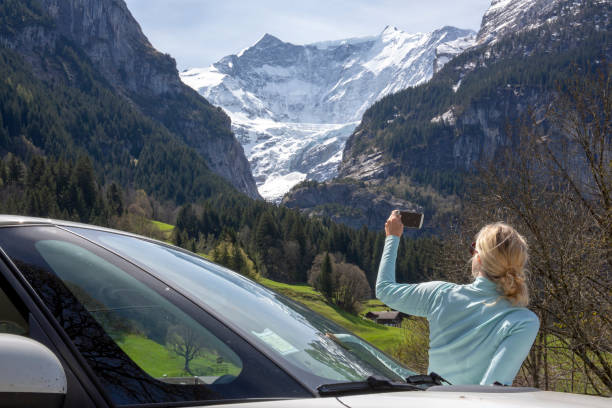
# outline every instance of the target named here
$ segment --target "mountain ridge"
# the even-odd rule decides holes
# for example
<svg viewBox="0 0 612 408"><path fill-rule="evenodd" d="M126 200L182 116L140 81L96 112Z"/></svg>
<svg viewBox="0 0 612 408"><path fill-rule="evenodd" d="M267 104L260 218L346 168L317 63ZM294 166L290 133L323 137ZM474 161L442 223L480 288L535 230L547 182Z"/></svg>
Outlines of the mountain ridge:
<svg viewBox="0 0 612 408"><path fill-rule="evenodd" d="M461 38L476 38L473 31L447 27L428 33L406 33L389 25L378 36L319 42L303 45L296 45L282 41L270 34L266 34L253 45L236 54L227 56L207 69L192 69L181 72L181 79L213 103L222 107L231 116L233 129L244 147L263 197L278 200L290 186L304 179L324 180L333 177L340 159L344 142L371 103L388 93L428 80L433 73L437 46ZM471 44L471 40L463 43L464 48Z"/></svg>
<svg viewBox="0 0 612 408"><path fill-rule="evenodd" d="M159 198L175 200L179 203L229 188L216 175L254 197L259 197L241 147L231 133L229 117L180 82L173 58L156 51L150 44L129 12L124 1L59 0L6 0L0 6L0 40L1 62L7 86L17 91L6 93L7 101L3 101L4 129L8 136L0 151L18 153L25 161L33 154L73 158L83 154L90 154L103 182L114 178L132 188L145 187L161 194ZM191 184L168 187L169 180L151 180L161 172L176 178L175 183L187 182ZM14 109L22 110L23 121L13 114ZM175 155L163 163L159 161L168 155Z"/></svg>
<svg viewBox="0 0 612 408"><path fill-rule="evenodd" d="M48 61L61 41L67 41L87 58L106 83L138 109L173 132L203 157L211 170L225 178L238 189L253 197L259 197L249 167L241 147L232 134L229 118L182 83L179 78L175 60L167 54L163 54L154 49L132 16L123 0L39 0L30 4L36 4L48 24L25 24L11 33L5 32L1 40L3 45L20 53L30 64L35 74L48 81L55 81L61 78L70 80L70 74L58 63L56 67Z"/></svg>
<svg viewBox="0 0 612 408"><path fill-rule="evenodd" d="M416 188L433 188L440 195L453 195L462 191L465 178L478 162L492 158L498 148L513 144L513 137L505 131L507 125L518 121L528 107L536 108L545 106L554 96L556 89L555 83L569 76L573 65L585 70L612 57L610 35L610 3L591 1L580 2L555 0L553 8L558 17L550 21L550 14L536 14L536 20L525 20L523 25L485 43L468 49L446 64L428 83L388 95L374 104L365 112L359 125L347 141L338 173L338 183L347 178L381 188L397 190L398 186L388 184L403 178L405 185L400 188L406 193L395 198L408 198L426 207L426 216L435 224L436 212L426 195L419 197L411 193ZM303 208L292 191L283 200L288 206ZM317 206L337 204L332 197L321 196ZM382 223L387 214L379 213L378 222ZM483 26L487 27L488 19L483 19ZM535 1L523 1L530 6ZM511 13L512 22L518 17ZM300 195L307 194L301 187ZM504 23L498 20L494 26ZM488 15L497 18L500 14Z"/></svg>
<svg viewBox="0 0 612 408"><path fill-rule="evenodd" d="M533 28L529 30L520 29L517 33L509 32L503 37L473 48L457 58L431 85L432 89L439 87L440 94L445 95L440 106L426 118L418 119L453 127L475 124L480 126L485 137L484 141L492 142L491 146L481 145L475 149L472 143L460 146L455 143L454 151L457 157L468 155L465 162L459 168L468 169L470 165L481 159L480 153L486 152L489 157L493 154L496 146L503 145L501 129L486 123L487 114L482 114L484 106L469 108L474 96L461 97L461 89L469 78L473 81L482 81L475 75L485 73L495 64L505 60L516 69L516 74L501 66L496 69L508 72L509 82L500 88L493 88L489 91L510 96L516 100L501 110L506 117L515 119L529 105L537 104L533 99L540 89L541 94L545 93L540 85L536 84L521 83L520 72L520 64L530 58L547 58L552 55L571 55L573 48L586 41L579 34L582 28L574 9L570 8L565 16L566 21L561 26L557 20L549 21L549 15L545 14L541 17L545 21L535 20L530 24ZM378 106L373 106L365 114L361 125L348 142L343 162L339 171L340 177L358 177L357 173L348 170L355 158L351 148L359 143L359 139L367 133L366 128L370 128L370 114L395 98L401 98L400 93L389 97L389 101L380 101ZM596 2L583 2L584 20L599 19L594 10L599 10ZM389 121L401 117L409 112L402 112L400 107L398 112L385 114ZM556 0L547 2L552 3L560 10L565 5L575 3ZM385 119L379 118L373 126L375 128L385 127ZM602 16L609 28L609 16L604 5ZM410 106L410 114L424 114L426 109L416 110ZM553 73L568 67L550 67ZM606 51L603 43L602 54L610 53L610 45ZM397 122L389 122L386 127L398 126ZM519 108L509 115L508 107ZM495 103L495 98L492 94L488 104ZM599 31L593 23L593 36ZM535 5L535 0L522 2ZM483 19L483 27L487 26L487 21ZM449 92L449 81L451 86L453 92ZM589 4L597 8L591 10ZM592 62L596 61L597 57L592 57ZM501 1L493 4L506 4ZM552 86L547 92L553 92ZM450 163L456 162L450 157ZM518 3L507 3L512 6ZM503 96L499 100L506 101ZM567 45L561 44L562 39ZM570 27L573 20L575 25Z"/></svg>

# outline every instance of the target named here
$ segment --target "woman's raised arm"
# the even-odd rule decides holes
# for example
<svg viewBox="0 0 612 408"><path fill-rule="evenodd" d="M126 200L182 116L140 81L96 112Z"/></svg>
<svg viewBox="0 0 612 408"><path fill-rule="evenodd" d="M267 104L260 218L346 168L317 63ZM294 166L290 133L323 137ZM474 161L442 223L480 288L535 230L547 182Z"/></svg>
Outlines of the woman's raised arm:
<svg viewBox="0 0 612 408"><path fill-rule="evenodd" d="M395 267L400 237L395 235L387 235L378 273L376 285L376 297L391 308L411 315L427 317L430 313L434 306L440 289L453 284L445 282L436 281L417 284L401 284L396 282Z"/></svg>

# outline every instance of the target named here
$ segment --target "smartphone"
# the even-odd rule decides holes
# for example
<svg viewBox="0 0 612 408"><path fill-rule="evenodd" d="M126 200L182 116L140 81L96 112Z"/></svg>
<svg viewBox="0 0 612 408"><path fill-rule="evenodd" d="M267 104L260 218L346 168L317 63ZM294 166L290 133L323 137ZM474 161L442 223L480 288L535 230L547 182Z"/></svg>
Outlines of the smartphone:
<svg viewBox="0 0 612 408"><path fill-rule="evenodd" d="M424 217L423 213L412 212L408 211L400 211L401 220L404 226L408 228L412 228L419 229L422 227Z"/></svg>

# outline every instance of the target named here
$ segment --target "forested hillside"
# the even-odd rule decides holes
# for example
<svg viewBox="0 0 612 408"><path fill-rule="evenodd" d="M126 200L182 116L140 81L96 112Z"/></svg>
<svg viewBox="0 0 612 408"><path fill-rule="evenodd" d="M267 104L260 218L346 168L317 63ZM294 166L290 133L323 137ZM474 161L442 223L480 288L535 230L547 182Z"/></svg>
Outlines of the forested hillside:
<svg viewBox="0 0 612 408"><path fill-rule="evenodd" d="M366 111L361 124L348 142L340 174L346 176L353 174L351 164L358 156L371 151L382 151L384 160L393 163L393 172L410 176L417 183L431 185L442 192L451 193L462 190L462 172L472 171L476 162L493 157L498 148L513 144L512 135L506 133L506 126L517 122L528 108L538 109L551 101L557 89L557 84L572 76L575 70L595 70L598 64L612 57L612 50L610 34L609 4L584 2L575 13L559 14L559 18L534 30L508 35L492 45L477 47L460 55L447 64L428 84L405 90L382 99Z"/></svg>
<svg viewBox="0 0 612 408"><path fill-rule="evenodd" d="M126 187L141 188L162 200L169 200L180 204L188 200L194 200L234 189L225 180L211 172L202 158L162 126L145 116L126 101L109 90L88 63L67 42L57 52L62 65L70 72L73 84L46 82L35 78L24 59L11 50L0 48L0 134L0 151L2 156L11 153L27 163L35 156L43 156L56 160L60 159L73 164L79 156L84 155L90 157L98 181L103 185L114 181Z"/></svg>
<svg viewBox="0 0 612 408"><path fill-rule="evenodd" d="M347 309L353 310L355 301L371 297L384 241L382 228L375 232L365 229L355 230L327 219L311 219L297 211L256 200L250 199L239 193L230 191L178 208L170 203L161 203L141 190L124 190L116 182L103 186L98 182L91 160L86 156L80 156L75 163L62 159L54 160L33 155L27 164L10 153L0 163L0 213L8 213L73 220L124 229L162 239L169 239L154 228L149 220L154 217L163 217L173 223L176 213L176 225L170 238L176 244L211 257L216 261L246 275L264 277L284 282L306 283L309 279L317 256L327 253L333 254L339 274L334 275L332 291L341 290L343 285L350 284L339 270L348 268L347 273L362 277L367 288L358 298L344 304ZM441 243L435 238L401 240L398 274L399 281L417 281L432 274Z"/></svg>
<svg viewBox="0 0 612 408"><path fill-rule="evenodd" d="M231 132L229 117L180 82L174 61L170 56L159 53L152 47L127 9L124 2L79 0L55 3L45 0L5 0L0 5L0 53L2 122L0 128L1 153L11 152L24 159L33 152L52 157L74 158L82 152L90 155L97 174L106 181L114 180L128 187L142 188L161 199L180 202L208 196L231 185L254 198L259 197L243 151Z"/></svg>
<svg viewBox="0 0 612 408"><path fill-rule="evenodd" d="M172 76L176 70L170 58L157 53L138 29L128 25L134 22L123 4L77 0L63 3L59 10L49 8L46 1L23 1L7 0L0 5L1 32L0 65L0 204L1 212L67 219L126 229L145 234L153 233L147 220L152 218L177 224L172 238L175 243L195 251L215 255L221 263L231 263L223 251L233 251L254 264L254 273L285 282L306 282L316 256L329 251L341 264L356 265L372 288L384 238L382 233L339 226L327 219L310 219L296 211L253 200L233 188L228 181L211 171L206 156L198 149L207 147L215 154L216 138L233 139L226 116ZM405 241L400 279L414 280L431 270L435 240ZM196 149L193 132L181 132L185 111L193 116L193 125L207 125ZM85 26L96 32L101 42L96 45L77 36L89 36ZM92 16L91 23L79 21L74 15ZM142 58L141 65L131 60L132 56ZM127 25L108 28L108 22ZM126 43L136 49L124 48ZM109 49L113 55L104 56Z"/></svg>

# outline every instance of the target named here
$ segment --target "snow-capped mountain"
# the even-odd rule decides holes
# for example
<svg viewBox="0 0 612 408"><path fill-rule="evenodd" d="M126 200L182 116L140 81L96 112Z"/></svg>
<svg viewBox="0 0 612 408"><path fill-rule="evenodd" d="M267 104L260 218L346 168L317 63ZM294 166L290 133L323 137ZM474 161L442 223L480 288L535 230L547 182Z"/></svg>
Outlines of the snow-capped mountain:
<svg viewBox="0 0 612 408"><path fill-rule="evenodd" d="M477 36L476 44L494 43L503 36L510 33L517 33L522 31L533 30L546 23L552 23L561 16L566 14L575 12L581 8L586 0L575 0L571 1L563 0L492 0L491 5L485 13L483 17L481 27ZM604 4L611 0L592 0L593 3L599 3Z"/></svg>
<svg viewBox="0 0 612 408"><path fill-rule="evenodd" d="M305 45L293 45L266 33L255 45L236 54L228 56L208 68L187 70L181 73L181 79L215 105L221 106L231 117L233 129L244 148L250 163L261 195L268 200L277 200L295 184L305 179L326 180L335 176L346 140L360 121L363 112L377 100L386 95L425 82L451 58L473 44L476 36L473 31L447 27L428 33L409 34L394 27L387 27L377 36L316 43Z"/></svg>

